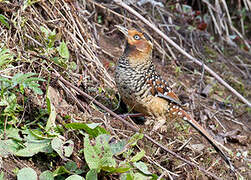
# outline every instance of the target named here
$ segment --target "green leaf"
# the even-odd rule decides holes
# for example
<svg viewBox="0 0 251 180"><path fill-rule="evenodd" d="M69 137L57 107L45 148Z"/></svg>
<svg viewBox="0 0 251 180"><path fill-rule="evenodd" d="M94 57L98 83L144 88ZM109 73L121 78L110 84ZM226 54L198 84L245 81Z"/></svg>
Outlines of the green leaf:
<svg viewBox="0 0 251 180"><path fill-rule="evenodd" d="M69 157L72 153L73 152L74 144L72 140L71 140L64 142L60 139L60 138L56 137L51 141L51 145L52 149L53 149L58 153L61 158L65 160L66 158L64 157Z"/></svg>
<svg viewBox="0 0 251 180"><path fill-rule="evenodd" d="M10 27L8 21L8 17L7 19L4 15L0 14L0 22L4 25L9 29Z"/></svg>
<svg viewBox="0 0 251 180"><path fill-rule="evenodd" d="M63 58L67 59L68 61L69 57L69 52L66 44L63 40L63 42L61 42L60 46L58 48L59 55Z"/></svg>
<svg viewBox="0 0 251 180"><path fill-rule="evenodd" d="M90 169L96 169L98 173L103 167L115 167L116 165L116 163L114 159L113 160L113 155L111 151L110 147L108 143L109 139L110 136L108 135L102 134L104 135L100 135L96 138L96 142L95 145L92 146L90 143L89 136L87 135L85 136L84 141L84 153L85 159Z"/></svg>
<svg viewBox="0 0 251 180"><path fill-rule="evenodd" d="M67 178L64 180L84 180L84 178L78 175L72 175Z"/></svg>
<svg viewBox="0 0 251 180"><path fill-rule="evenodd" d="M31 157L36 154L40 152L49 153L53 152L52 151L51 144L50 146L51 140L46 140L46 139L44 140L38 140L28 141L24 144L26 147L22 149L17 151L15 154L16 156L27 157Z"/></svg>
<svg viewBox="0 0 251 180"><path fill-rule="evenodd" d="M51 144L52 148L57 152L62 159L66 160L63 153L63 142L60 138L56 137L52 140Z"/></svg>
<svg viewBox="0 0 251 180"><path fill-rule="evenodd" d="M90 169L86 175L86 180L98 180L97 175L97 171L95 169L91 169L91 171Z"/></svg>
<svg viewBox="0 0 251 180"><path fill-rule="evenodd" d="M148 177L141 173L135 173L134 176L134 180L148 180L152 179L152 177Z"/></svg>
<svg viewBox="0 0 251 180"><path fill-rule="evenodd" d="M69 161L65 164L65 168L70 171L72 172L76 171L78 167L77 168L77 164L73 161Z"/></svg>
<svg viewBox="0 0 251 180"><path fill-rule="evenodd" d="M19 169L17 176L17 180L29 180L27 179L32 180L37 180L37 175L35 171L31 168L24 168L20 170Z"/></svg>
<svg viewBox="0 0 251 180"><path fill-rule="evenodd" d="M2 69L2 66L9 64L13 59L13 56L8 49L2 48L0 48L0 69Z"/></svg>
<svg viewBox="0 0 251 180"><path fill-rule="evenodd" d="M148 169L146 165L144 164L146 163L144 163L140 161L141 162L134 162L133 165L143 173L147 175L151 175L152 173L148 171Z"/></svg>
<svg viewBox="0 0 251 180"><path fill-rule="evenodd" d="M39 177L39 180L54 180L53 173L51 171L47 170L43 172L42 172Z"/></svg>
<svg viewBox="0 0 251 180"><path fill-rule="evenodd" d="M136 145L138 140L142 139L144 135L139 133L134 134L130 139L129 138L128 144L131 144L131 146L135 146Z"/></svg>
<svg viewBox="0 0 251 180"><path fill-rule="evenodd" d="M127 141L125 140L121 140L121 141L110 143L112 153L114 154L112 155L118 155L124 152L125 151L127 146L126 147Z"/></svg>
<svg viewBox="0 0 251 180"><path fill-rule="evenodd" d="M69 63L69 68L74 71L76 70L78 66L77 65L74 61Z"/></svg>
<svg viewBox="0 0 251 180"><path fill-rule="evenodd" d="M120 180L134 180L133 173L129 172L130 173L123 173L120 178Z"/></svg>
<svg viewBox="0 0 251 180"><path fill-rule="evenodd" d="M8 139L13 139L17 141L23 141L23 137L19 136L22 134L22 135L26 133L26 132L24 129L23 131L19 129L15 128L10 128L5 131L6 135L7 138L8 136Z"/></svg>
<svg viewBox="0 0 251 180"><path fill-rule="evenodd" d="M2 157L6 157L11 154L13 154L18 150L16 149L20 148L20 145L11 139L7 139L9 140L0 140L0 156Z"/></svg>
<svg viewBox="0 0 251 180"><path fill-rule="evenodd" d="M70 174L72 173L63 166L61 166L57 168L53 173L54 178L56 176L58 176L64 174Z"/></svg>
<svg viewBox="0 0 251 180"><path fill-rule="evenodd" d="M47 131L49 131L51 128L56 127L55 122L56 118L56 114L57 114L54 106L51 102L51 99L54 98L50 96L52 96L51 93L50 86L47 91L47 95L46 99L48 112L50 113L45 129Z"/></svg>
<svg viewBox="0 0 251 180"><path fill-rule="evenodd" d="M124 173L130 170L132 168L128 167L117 167L119 168L113 167L103 167L102 170L110 173Z"/></svg>
<svg viewBox="0 0 251 180"><path fill-rule="evenodd" d="M136 154L136 155L132 157L130 161L132 162L136 162L139 161L143 156L144 158L145 153L144 149L143 151L142 149L141 151Z"/></svg>
<svg viewBox="0 0 251 180"><path fill-rule="evenodd" d="M65 124L65 127L69 129L70 128L77 130L82 129L87 133L93 137L97 137L98 135L105 134L109 134L109 132L108 132L103 128L98 126L102 123L94 123L90 124L80 123L67 123L69 124Z"/></svg>
<svg viewBox="0 0 251 180"><path fill-rule="evenodd" d="M4 180L4 172L1 172L0 175L0 180Z"/></svg>

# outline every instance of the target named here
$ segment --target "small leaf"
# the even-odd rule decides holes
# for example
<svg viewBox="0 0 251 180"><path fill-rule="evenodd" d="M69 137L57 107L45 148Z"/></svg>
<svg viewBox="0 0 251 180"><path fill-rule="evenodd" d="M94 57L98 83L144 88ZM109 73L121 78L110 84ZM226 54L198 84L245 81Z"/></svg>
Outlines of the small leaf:
<svg viewBox="0 0 251 180"><path fill-rule="evenodd" d="M113 153L114 156L115 154L118 155L122 153L126 150L126 146L127 142L126 140L123 140L115 143L114 141L114 143L110 143L112 153Z"/></svg>
<svg viewBox="0 0 251 180"><path fill-rule="evenodd" d="M68 61L69 57L69 52L66 44L63 40L63 42L61 42L60 46L58 48L59 55L63 58L67 59Z"/></svg>
<svg viewBox="0 0 251 180"><path fill-rule="evenodd" d="M0 180L4 180L4 172L1 172L0 175Z"/></svg>
<svg viewBox="0 0 251 180"><path fill-rule="evenodd" d="M31 168L24 168L20 170L19 169L17 176L17 180L29 180L27 179L32 180L37 180L37 175L35 171Z"/></svg>
<svg viewBox="0 0 251 180"><path fill-rule="evenodd" d="M136 154L136 155L132 157L130 161L132 162L136 162L139 161L143 156L144 158L145 153L144 149L143 151L142 149L141 151Z"/></svg>
<svg viewBox="0 0 251 180"><path fill-rule="evenodd" d="M4 25L9 29L10 27L8 21L8 20L4 15L0 14L0 22Z"/></svg>
<svg viewBox="0 0 251 180"><path fill-rule="evenodd" d="M64 149L65 154L64 152L64 154L66 157L70 157L73 152L74 146L74 142L71 140L69 140L65 142L63 147Z"/></svg>
<svg viewBox="0 0 251 180"><path fill-rule="evenodd" d="M54 180L53 173L51 171L47 170L47 171L42 172L39 177L39 180Z"/></svg>
<svg viewBox="0 0 251 180"><path fill-rule="evenodd" d="M72 153L73 152L74 144L72 140L67 141L65 142L60 139L61 138L56 137L54 138L53 139L51 143L52 148L58 153L61 158L65 160L66 158L64 157L69 157Z"/></svg>
<svg viewBox="0 0 251 180"><path fill-rule="evenodd" d="M94 129L102 124L103 123L93 123L89 124L86 124L89 128Z"/></svg>
<svg viewBox="0 0 251 180"><path fill-rule="evenodd" d="M64 180L84 180L84 178L78 175L72 175L67 178Z"/></svg>
<svg viewBox="0 0 251 180"><path fill-rule="evenodd" d="M46 99L48 112L50 113L45 129L47 131L49 131L51 128L56 126L55 123L56 118L56 114L57 114L54 106L51 102L52 97L53 98L51 94L51 88L49 87L47 92L47 96Z"/></svg>
<svg viewBox="0 0 251 180"><path fill-rule="evenodd" d="M64 174L70 174L71 172L67 170L64 166L61 166L57 168L53 173L54 178L56 176L58 176Z"/></svg>
<svg viewBox="0 0 251 180"><path fill-rule="evenodd" d="M95 169L91 169L91 171L90 169L86 175L86 180L98 180L97 175L97 171Z"/></svg>
<svg viewBox="0 0 251 180"><path fill-rule="evenodd" d="M143 173L147 175L151 175L152 173L148 171L148 169L146 165L144 164L146 163L144 163L140 161L141 162L136 162L132 164L137 168Z"/></svg>
<svg viewBox="0 0 251 180"><path fill-rule="evenodd" d="M65 164L65 168L70 171L73 172L77 170L77 164L73 161L69 161Z"/></svg>
<svg viewBox="0 0 251 180"><path fill-rule="evenodd" d="M103 167L102 170L110 173L124 173L130 170L132 168L128 167L117 167L119 168L113 167Z"/></svg>
<svg viewBox="0 0 251 180"><path fill-rule="evenodd" d="M66 160L65 156L64 158L63 149L63 142L60 138L56 137L51 141L52 150L53 149L54 149L62 159Z"/></svg>
<svg viewBox="0 0 251 180"><path fill-rule="evenodd" d="M98 135L105 134L109 134L109 132L107 132L104 128L100 127L99 128L100 123L84 124L86 123L69 123L64 126L67 128L71 128L77 130L82 129L86 131L84 132L86 132L93 137L97 137Z"/></svg>
<svg viewBox="0 0 251 180"><path fill-rule="evenodd" d="M128 144L131 144L131 146L135 146L136 145L138 140L142 139L144 135L139 133L134 134L130 139L129 138Z"/></svg>

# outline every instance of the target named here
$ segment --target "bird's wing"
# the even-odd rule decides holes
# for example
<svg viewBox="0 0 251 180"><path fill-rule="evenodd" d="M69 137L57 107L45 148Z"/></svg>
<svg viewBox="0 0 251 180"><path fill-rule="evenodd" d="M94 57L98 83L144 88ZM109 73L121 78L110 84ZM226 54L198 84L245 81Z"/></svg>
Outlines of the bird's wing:
<svg viewBox="0 0 251 180"><path fill-rule="evenodd" d="M151 77L148 82L150 84L151 88L150 92L151 92L152 95L165 99L169 101L178 105L181 105L181 102L176 94L172 91L167 82L158 75L157 74L153 74L155 75Z"/></svg>
<svg viewBox="0 0 251 180"><path fill-rule="evenodd" d="M181 106L181 103L179 99L174 92L171 91L171 92L166 93L166 95L162 94L163 93L158 92L155 96L163 98L176 104Z"/></svg>

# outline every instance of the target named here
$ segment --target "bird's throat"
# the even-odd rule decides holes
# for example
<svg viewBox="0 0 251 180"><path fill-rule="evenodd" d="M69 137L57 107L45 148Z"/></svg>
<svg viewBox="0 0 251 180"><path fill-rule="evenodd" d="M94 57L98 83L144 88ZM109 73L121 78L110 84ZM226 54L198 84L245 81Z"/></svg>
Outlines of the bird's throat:
<svg viewBox="0 0 251 180"><path fill-rule="evenodd" d="M140 49L135 46L134 46L127 44L126 48L124 53L127 54L128 60L129 60L129 64L133 67L135 67L141 64L151 64L152 60L152 48L150 47L148 47Z"/></svg>

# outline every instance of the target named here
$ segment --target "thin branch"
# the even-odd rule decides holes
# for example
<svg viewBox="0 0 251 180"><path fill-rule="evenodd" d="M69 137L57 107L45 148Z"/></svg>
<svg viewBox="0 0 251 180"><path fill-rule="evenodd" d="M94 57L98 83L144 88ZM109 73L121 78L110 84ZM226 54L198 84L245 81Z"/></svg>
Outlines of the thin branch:
<svg viewBox="0 0 251 180"><path fill-rule="evenodd" d="M201 62L189 54L185 51L172 40L168 37L153 24L151 23L141 15L129 6L120 0L113 0L115 3L126 9L137 17L142 21L156 32L164 39L173 46L181 53L190 59L197 64L201 66L204 65ZM233 88L226 82L216 73L214 71L204 64L205 70L213 76L214 76L216 80L217 80L224 86L228 89L242 101L250 107L251 107L251 103L244 97L238 92Z"/></svg>
<svg viewBox="0 0 251 180"><path fill-rule="evenodd" d="M112 116L124 123L126 126L130 127L133 131L138 132L139 132L139 128L137 128L127 121L122 118L112 111L99 102L95 100L95 99L78 88L67 81L57 72L53 73L53 75L66 85L72 88L78 92L80 94L88 99L92 102L99 106L101 108L106 111ZM203 168L190 161L185 159L174 152L170 150L150 137L149 135L145 134L143 136L156 145L160 147L168 153L190 165L191 166L198 168L200 171L216 179L216 180L220 180L220 178L213 174L207 171Z"/></svg>

